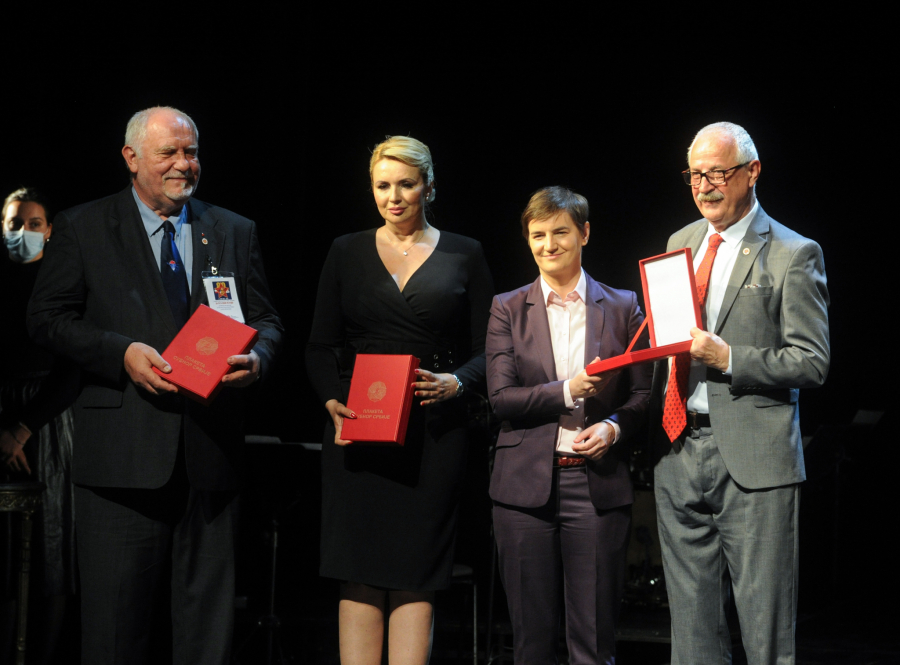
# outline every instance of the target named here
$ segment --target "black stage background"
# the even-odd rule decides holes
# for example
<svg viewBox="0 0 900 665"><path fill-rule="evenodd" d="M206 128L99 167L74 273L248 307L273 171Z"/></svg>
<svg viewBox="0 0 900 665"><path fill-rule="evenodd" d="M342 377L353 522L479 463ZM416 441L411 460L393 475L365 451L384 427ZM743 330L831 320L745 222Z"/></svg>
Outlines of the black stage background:
<svg viewBox="0 0 900 665"><path fill-rule="evenodd" d="M801 417L804 435L818 434L808 452L811 478L805 489L801 610L811 612L832 601L852 602L857 618L889 599L896 606L898 584L888 565L887 547L897 519L888 513L893 476L895 378L884 358L884 304L897 301L890 293L888 243L878 226L896 199L891 151L881 148L883 130L870 95L871 69L850 71L861 56L836 53L836 16L807 21L801 41L791 32L748 32L747 38L700 35L701 28L635 27L633 23L571 24L511 28L502 36L492 29L460 31L449 41L425 33L421 20L400 16L374 20L370 31L349 35L319 15L302 22L279 14L222 33L199 20L194 31L131 38L126 25L114 47L88 34L57 43L31 84L8 77L3 93L4 167L0 173L0 192L26 184L42 187L58 209L111 194L128 183L120 152L126 122L134 111L157 103L176 106L191 114L200 127L203 174L197 197L230 208L258 221L269 281L289 334L279 371L260 393L247 432L306 442L320 442L324 415L306 379L303 358L319 271L333 237L381 224L370 197L367 167L370 149L387 134L410 134L432 147L438 191L432 217L436 227L475 237L483 243L499 292L533 281L537 271L519 231L518 216L533 189L552 184L564 184L587 196L591 204L592 240L583 258L586 271L610 285L640 290L637 260L663 251L668 235L698 216L680 173L693 132L709 122L728 120L742 124L754 138L764 164L757 197L771 216L823 245L831 293L832 371L824 389L803 391ZM300 510L317 511L315 455L297 455L278 464L298 464ZM315 578L316 533L297 535L303 554L285 566ZM890 411L875 428L847 428L858 409ZM486 552L486 534L461 536ZM312 529L317 519L311 513L299 521Z"/></svg>

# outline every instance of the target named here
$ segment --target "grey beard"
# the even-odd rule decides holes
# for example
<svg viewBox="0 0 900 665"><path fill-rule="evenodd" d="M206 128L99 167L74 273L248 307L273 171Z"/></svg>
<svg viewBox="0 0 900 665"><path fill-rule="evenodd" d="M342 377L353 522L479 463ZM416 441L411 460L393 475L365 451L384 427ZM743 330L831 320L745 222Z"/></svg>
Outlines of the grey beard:
<svg viewBox="0 0 900 665"><path fill-rule="evenodd" d="M189 200L192 195L195 188L194 185L187 184L183 186L181 191L177 193L172 195L168 195L168 198L172 200L177 202Z"/></svg>

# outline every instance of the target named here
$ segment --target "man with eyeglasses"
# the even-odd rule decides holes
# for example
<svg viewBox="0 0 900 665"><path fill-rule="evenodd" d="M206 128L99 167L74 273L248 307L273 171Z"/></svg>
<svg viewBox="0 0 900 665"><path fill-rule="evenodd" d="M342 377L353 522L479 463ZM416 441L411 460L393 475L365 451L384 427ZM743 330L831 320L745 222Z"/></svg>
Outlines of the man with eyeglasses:
<svg viewBox="0 0 900 665"><path fill-rule="evenodd" d="M655 491L663 562L672 620L672 660L674 664L731 663L731 643L724 611L733 590L743 641L749 663L794 663L798 562L799 483L806 478L798 416L798 389L821 386L829 368L828 294L821 247L770 218L756 200L755 187L762 169L754 143L742 126L723 122L701 128L688 151L689 168L682 174L703 217L670 236L667 251L691 247L704 327L691 329L693 341L690 353L657 366L651 395L662 426L653 434L662 456L655 466Z"/></svg>

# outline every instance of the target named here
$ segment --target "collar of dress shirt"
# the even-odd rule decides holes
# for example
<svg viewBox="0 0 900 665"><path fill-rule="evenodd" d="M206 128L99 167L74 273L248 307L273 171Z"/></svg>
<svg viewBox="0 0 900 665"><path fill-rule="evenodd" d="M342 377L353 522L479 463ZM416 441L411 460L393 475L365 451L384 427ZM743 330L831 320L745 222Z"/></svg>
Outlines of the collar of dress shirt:
<svg viewBox="0 0 900 665"><path fill-rule="evenodd" d="M143 223L148 236L151 237L159 231L165 220L158 215L145 203L141 200L134 187L132 187L132 193L136 202ZM187 218L188 205L186 203L177 217L169 217L168 219L172 221L176 232L176 236L181 233L182 226L185 222Z"/></svg>
<svg viewBox="0 0 900 665"><path fill-rule="evenodd" d="M575 287L574 292L580 297L582 301L586 303L586 279L583 267L580 272L579 280ZM541 287L545 305L550 305L550 296L552 293L556 293L545 280L543 276L541 276ZM556 294L563 302L569 294L559 295L561 294Z"/></svg>
<svg viewBox="0 0 900 665"><path fill-rule="evenodd" d="M737 247L743 239L749 227L756 215L759 206L758 199L749 212L743 218L720 233L725 243L733 247ZM709 237L717 232L710 222L708 225L708 230L698 253L702 258L708 244Z"/></svg>

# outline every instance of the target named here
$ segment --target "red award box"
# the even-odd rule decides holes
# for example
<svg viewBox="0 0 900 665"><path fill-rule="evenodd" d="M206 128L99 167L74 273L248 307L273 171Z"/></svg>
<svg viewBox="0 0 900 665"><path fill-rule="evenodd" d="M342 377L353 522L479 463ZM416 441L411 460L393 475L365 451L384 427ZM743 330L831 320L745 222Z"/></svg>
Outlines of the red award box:
<svg viewBox="0 0 900 665"><path fill-rule="evenodd" d="M205 405L211 403L222 386L221 378L234 369L226 363L229 356L249 353L259 336L256 330L201 304L161 355L172 367L171 373L166 374L154 367L154 371L163 378L179 387L179 393Z"/></svg>
<svg viewBox="0 0 900 665"><path fill-rule="evenodd" d="M360 444L389 445L403 445L415 389L411 386L416 380L415 370L419 367L419 359L410 355L357 354L346 407L356 414L356 419L344 418L341 438Z"/></svg>
<svg viewBox="0 0 900 665"><path fill-rule="evenodd" d="M647 316L624 354L593 363L586 368L588 375L595 375L633 365L660 360L689 350L692 342L690 328L703 326L697 297L692 257L690 247L674 251L639 261ZM636 351L631 350L645 328L649 326L650 348Z"/></svg>

